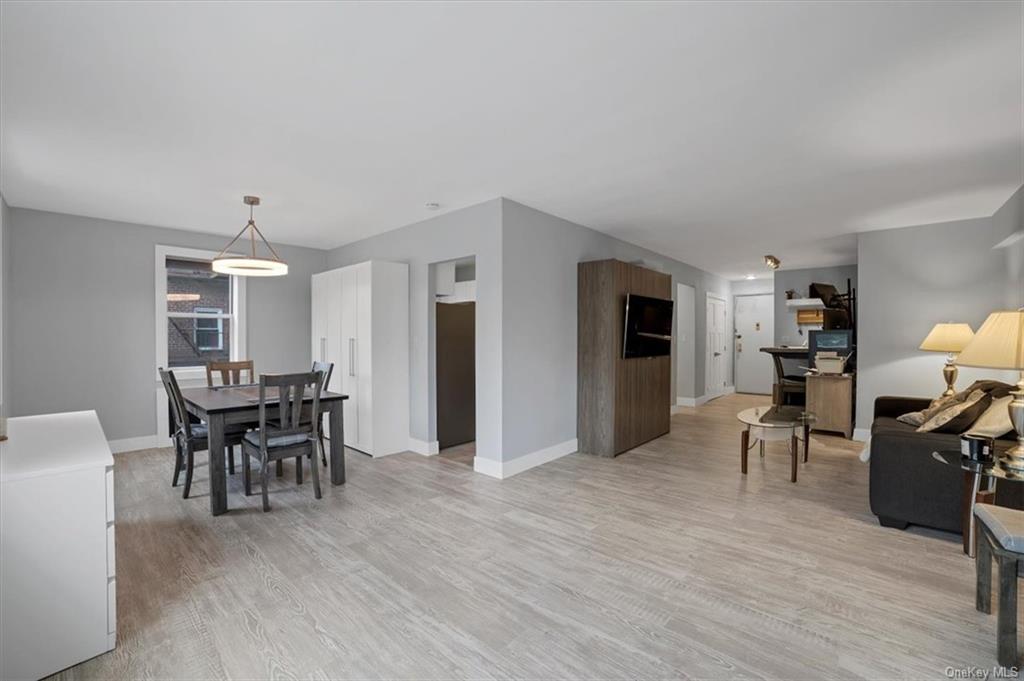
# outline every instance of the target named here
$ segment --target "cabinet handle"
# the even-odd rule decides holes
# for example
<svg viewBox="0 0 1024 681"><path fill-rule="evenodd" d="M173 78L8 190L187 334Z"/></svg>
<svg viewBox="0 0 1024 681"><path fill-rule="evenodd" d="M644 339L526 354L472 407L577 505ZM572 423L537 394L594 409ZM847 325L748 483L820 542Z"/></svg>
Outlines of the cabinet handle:
<svg viewBox="0 0 1024 681"><path fill-rule="evenodd" d="M355 377L355 338L349 338L349 376Z"/></svg>

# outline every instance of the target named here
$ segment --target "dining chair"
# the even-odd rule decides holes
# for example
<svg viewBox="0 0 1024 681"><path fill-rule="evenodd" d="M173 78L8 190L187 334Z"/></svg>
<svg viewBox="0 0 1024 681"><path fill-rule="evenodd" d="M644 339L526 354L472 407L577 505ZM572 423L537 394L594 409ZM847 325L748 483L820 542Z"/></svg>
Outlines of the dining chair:
<svg viewBox="0 0 1024 681"><path fill-rule="evenodd" d="M255 383L254 364L253 360L226 361L220 360L211 360L206 363L206 374L208 387L215 387L214 375L219 373L221 380L221 385L237 385L242 383L242 373L248 371L248 384ZM235 472L235 462L234 447L230 447L228 457L228 471L232 476Z"/></svg>
<svg viewBox="0 0 1024 681"><path fill-rule="evenodd" d="M333 372L334 364L330 362L313 361L312 372L319 371L323 373L323 377L322 390L327 391L329 388L330 380ZM323 431L324 432L323 414L321 413L318 432L318 438L321 455L321 459L322 465L327 466L326 452L325 448Z"/></svg>
<svg viewBox="0 0 1024 681"><path fill-rule="evenodd" d="M251 495L251 475L249 458L257 459L259 466L263 512L269 511L268 485L269 465L272 461L279 462L289 458L295 458L297 484L302 484L302 467L304 458L311 457L318 440L320 387L324 384L322 372L262 375L259 382L259 430L247 432L242 442L245 496ZM321 498L318 470L319 466L312 459L310 467L316 500ZM303 402L307 388L311 388L312 403L310 409L303 409Z"/></svg>
<svg viewBox="0 0 1024 681"><path fill-rule="evenodd" d="M208 450L208 428L206 424L193 422L185 406L185 402L173 371L159 368L158 371L171 406L171 412L175 421L175 431L173 435L175 452L175 466L172 481L172 487L177 486L181 470L185 468L185 478L183 498L188 498L190 492L194 467L194 452ZM241 443L244 433L236 431L225 433L225 446L230 448ZM211 452L211 457L215 454Z"/></svg>

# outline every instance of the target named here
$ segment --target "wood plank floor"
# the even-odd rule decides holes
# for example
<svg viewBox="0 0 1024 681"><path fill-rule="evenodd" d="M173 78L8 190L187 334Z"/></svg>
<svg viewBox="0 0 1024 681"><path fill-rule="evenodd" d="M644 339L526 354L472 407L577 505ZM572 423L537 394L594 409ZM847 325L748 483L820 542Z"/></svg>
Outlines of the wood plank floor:
<svg viewBox="0 0 1024 681"><path fill-rule="evenodd" d="M791 485L785 443L770 443L763 462L753 451L749 476L739 473L739 409L765 403L767 398L735 395L672 416L672 434L612 460L574 454L502 482L484 477L457 463L411 453L378 459L350 454L346 486L324 489L324 499L315 502L309 482L296 488L292 469L272 486L270 514L259 511L259 496L243 498L240 473L230 478L229 515L209 517L205 467L197 470L192 500L170 488L170 450L150 450L116 456L118 611L118 649L60 674L69 679L344 678L348 679L673 678L718 679L943 678L943 668L995 665L995 618L974 610L973 562L962 554L957 536L921 530L882 529L868 510L867 466L857 461L858 443L812 435L811 458Z"/></svg>

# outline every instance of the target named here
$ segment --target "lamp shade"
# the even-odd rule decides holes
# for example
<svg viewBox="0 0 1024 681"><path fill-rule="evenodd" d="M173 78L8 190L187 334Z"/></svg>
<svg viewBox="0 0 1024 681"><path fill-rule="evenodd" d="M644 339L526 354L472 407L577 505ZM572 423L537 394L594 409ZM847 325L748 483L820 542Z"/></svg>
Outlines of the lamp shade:
<svg viewBox="0 0 1024 681"><path fill-rule="evenodd" d="M973 331L967 323L937 323L919 347L920 350L942 352L949 352L956 353L962 351L968 344L974 335Z"/></svg>
<svg viewBox="0 0 1024 681"><path fill-rule="evenodd" d="M1013 311L999 311L991 313L970 342L961 352L958 359L958 365L1024 371L1024 309Z"/></svg>

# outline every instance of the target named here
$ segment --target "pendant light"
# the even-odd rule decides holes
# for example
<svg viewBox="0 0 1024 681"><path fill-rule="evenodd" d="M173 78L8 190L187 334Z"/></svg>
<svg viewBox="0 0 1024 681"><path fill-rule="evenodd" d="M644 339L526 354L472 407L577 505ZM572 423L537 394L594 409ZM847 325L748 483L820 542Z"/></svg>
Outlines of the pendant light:
<svg viewBox="0 0 1024 681"><path fill-rule="evenodd" d="M277 254L267 241L256 225L253 218L253 210L254 206L260 205L260 198L255 196L243 196L243 202L250 207L250 217L248 223L228 244L217 256L212 262L212 268L214 272L237 276L279 276L288 274L288 266ZM226 255L227 251L247 232L249 232L250 252L249 256L240 256ZM258 257L256 249L258 236L272 257Z"/></svg>

